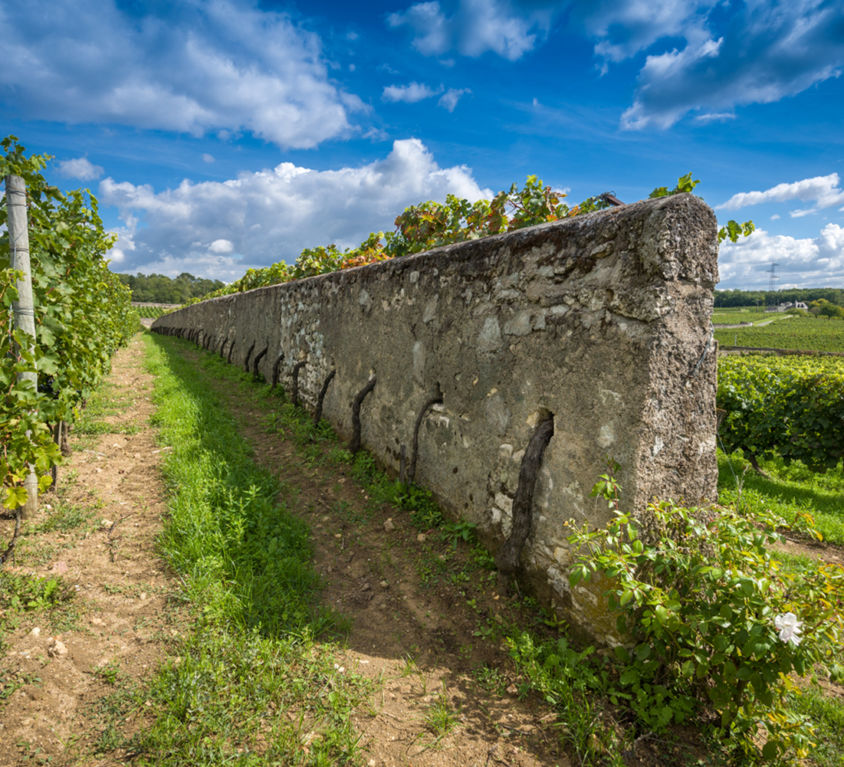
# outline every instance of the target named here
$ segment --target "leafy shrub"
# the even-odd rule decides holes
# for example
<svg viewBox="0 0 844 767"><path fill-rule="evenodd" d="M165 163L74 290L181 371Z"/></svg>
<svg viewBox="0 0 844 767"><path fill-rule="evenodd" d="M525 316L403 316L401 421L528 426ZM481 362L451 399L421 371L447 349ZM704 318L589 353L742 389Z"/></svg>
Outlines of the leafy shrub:
<svg viewBox="0 0 844 767"><path fill-rule="evenodd" d="M808 569L786 568L769 548L780 539L777 529L785 524L772 516L741 517L731 509L710 510L681 508L670 502L654 503L638 518L619 511L618 488L611 474L605 474L593 492L606 497L614 516L604 529L578 531L569 539L580 551L570 575L573 584L598 574L610 578L609 605L617 614L618 631L625 641L614 649L620 670L615 681L619 696L627 700L642 726L654 732L691 719L702 720L719 740L746 759L780 760L805 755L812 746L810 723L788 705L789 696L799 693L789 674L802 675L820 667L839 674L834 655L844 634L844 567L824 563Z"/></svg>

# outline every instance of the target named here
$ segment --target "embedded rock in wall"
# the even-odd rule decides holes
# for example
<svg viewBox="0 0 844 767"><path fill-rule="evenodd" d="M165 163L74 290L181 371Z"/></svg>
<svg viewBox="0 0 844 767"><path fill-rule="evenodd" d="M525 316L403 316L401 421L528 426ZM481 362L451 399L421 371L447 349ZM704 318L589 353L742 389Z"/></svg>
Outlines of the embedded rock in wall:
<svg viewBox="0 0 844 767"><path fill-rule="evenodd" d="M344 438L356 439L396 473L403 462L451 513L478 525L506 569L512 562L571 619L597 632L602 624L600 601L586 588L570 591L565 573L571 558L565 521L605 523L606 503L589 495L608 458L618 462L623 509L640 510L655 496L693 503L716 498L715 423L715 350L711 332L713 289L717 279L716 221L710 209L693 195L676 195L451 246L374 265L210 300L158 318L152 328L189 338L280 385L312 411L319 409Z"/></svg>

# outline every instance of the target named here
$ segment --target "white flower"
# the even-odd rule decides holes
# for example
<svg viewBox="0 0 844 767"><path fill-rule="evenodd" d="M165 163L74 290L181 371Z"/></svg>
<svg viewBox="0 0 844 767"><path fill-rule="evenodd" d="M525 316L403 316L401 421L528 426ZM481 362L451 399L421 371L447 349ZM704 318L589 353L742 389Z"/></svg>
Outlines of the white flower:
<svg viewBox="0 0 844 767"><path fill-rule="evenodd" d="M784 614L776 616L774 621L776 629L779 631L779 639L784 642L789 642L796 646L798 646L802 639L800 635L801 631L802 622L798 620L796 615L790 611Z"/></svg>

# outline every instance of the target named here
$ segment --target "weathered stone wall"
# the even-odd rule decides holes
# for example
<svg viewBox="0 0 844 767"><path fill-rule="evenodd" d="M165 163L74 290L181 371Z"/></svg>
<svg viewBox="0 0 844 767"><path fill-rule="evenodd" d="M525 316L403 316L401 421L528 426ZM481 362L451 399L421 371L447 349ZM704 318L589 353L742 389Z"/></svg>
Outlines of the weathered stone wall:
<svg viewBox="0 0 844 767"><path fill-rule="evenodd" d="M154 330L186 336L298 394L302 404L314 410L323 390L322 413L344 438L353 435L353 401L373 377L376 383L360 406L361 442L392 470L412 461L415 425L419 423L415 481L431 489L445 508L478 526L495 550L510 536L513 506L524 452L539 422L553 414L554 433L544 452L530 507L533 519L520 564L537 588L579 623L596 627L596 599L585 588L570 592L565 574L570 558L565 520L606 522L606 503L589 495L609 456L619 463L623 508L640 509L654 496L694 502L715 498L715 358L710 321L717 273L716 223L711 210L691 195L677 195L452 246L379 264L210 300L156 319Z"/></svg>

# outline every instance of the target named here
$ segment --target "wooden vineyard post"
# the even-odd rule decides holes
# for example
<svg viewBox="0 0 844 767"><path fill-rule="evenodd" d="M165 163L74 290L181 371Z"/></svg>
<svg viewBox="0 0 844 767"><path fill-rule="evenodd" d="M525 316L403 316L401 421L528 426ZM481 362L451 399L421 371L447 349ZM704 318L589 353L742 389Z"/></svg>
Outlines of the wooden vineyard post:
<svg viewBox="0 0 844 767"><path fill-rule="evenodd" d="M26 189L23 178L16 175L5 176L7 219L11 256L10 267L23 273L17 284L18 299L13 305L15 328L26 333L32 339L29 351L34 353L35 323L30 262L27 216ZM24 481L24 486L27 492L27 501L21 512L24 517L32 513L37 509L38 499L38 483L34 467L30 466L30 471ZM37 371L26 371L18 374L18 382L31 381L33 387L37 390Z"/></svg>

